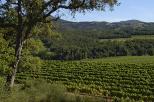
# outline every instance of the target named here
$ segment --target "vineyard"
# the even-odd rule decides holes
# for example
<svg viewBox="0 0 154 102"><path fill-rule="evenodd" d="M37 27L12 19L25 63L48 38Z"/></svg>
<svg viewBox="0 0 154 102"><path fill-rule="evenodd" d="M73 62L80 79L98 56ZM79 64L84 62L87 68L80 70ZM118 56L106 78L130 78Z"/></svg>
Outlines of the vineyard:
<svg viewBox="0 0 154 102"><path fill-rule="evenodd" d="M58 61L46 61L44 64L42 69L36 72L30 72L18 73L16 82L23 82L24 80L33 78L34 79L38 78L47 80L49 82L59 82L65 84L69 92L77 92L91 95L104 96L108 96L120 98L122 97L126 98L129 97L130 99L139 100L141 99L149 102L150 101L154 100L154 64L146 63L148 64L142 63L112 63L105 63L102 61L66 61L62 62Z"/></svg>

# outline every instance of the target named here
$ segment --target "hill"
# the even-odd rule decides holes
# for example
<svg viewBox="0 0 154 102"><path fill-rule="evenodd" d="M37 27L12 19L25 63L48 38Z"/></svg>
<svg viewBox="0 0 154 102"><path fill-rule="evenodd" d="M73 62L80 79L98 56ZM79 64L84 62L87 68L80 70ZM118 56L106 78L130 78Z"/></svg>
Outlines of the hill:
<svg viewBox="0 0 154 102"><path fill-rule="evenodd" d="M59 30L64 32L65 31L83 32L90 33L88 32L92 33L95 33L95 35L99 35L100 38L104 38L108 36L109 36L113 35L111 36L124 37L128 37L130 35L150 35L154 34L154 24L153 22L149 22L149 23L136 20L132 20L117 22L109 23L111 22L71 22L63 20L59 20L58 25L59 23L59 28L60 28ZM106 36L103 36L104 35Z"/></svg>
<svg viewBox="0 0 154 102"><path fill-rule="evenodd" d="M58 21L54 24L58 26L57 31L59 31L61 36L59 39L55 39L49 40L48 38L44 39L43 40L43 41L48 49L48 51L52 52L52 55L47 55L47 59L68 60L76 60L90 58L98 58L116 56L131 56L154 55L154 43L153 39L154 31L154 23L148 23L135 20L124 21L118 22L108 23L110 22L70 22L62 20ZM45 54L43 54L44 58Z"/></svg>

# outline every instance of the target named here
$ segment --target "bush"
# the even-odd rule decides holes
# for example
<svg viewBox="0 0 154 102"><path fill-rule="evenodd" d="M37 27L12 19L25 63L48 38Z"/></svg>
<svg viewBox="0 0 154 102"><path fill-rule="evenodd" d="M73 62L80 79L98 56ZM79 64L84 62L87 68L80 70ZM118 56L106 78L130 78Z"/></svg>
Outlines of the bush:
<svg viewBox="0 0 154 102"><path fill-rule="evenodd" d="M61 84L52 84L45 82L47 81L39 80L29 80L31 81L27 81L23 84L17 85L17 83L11 91L4 92L1 94L0 95L1 102L106 102L100 98L97 98L93 96L83 95L73 93L69 93L67 92L65 87Z"/></svg>
<svg viewBox="0 0 154 102"><path fill-rule="evenodd" d="M55 84L51 84L47 83L44 81L28 81L23 85L15 85L15 86L11 91L11 93L9 90L7 95L5 95L5 98L3 98L2 102L4 101L5 102L62 102L63 98L64 98L65 88L64 86Z"/></svg>
<svg viewBox="0 0 154 102"><path fill-rule="evenodd" d="M42 66L42 60L38 57L36 57L29 55L25 56L23 56L19 64L19 69L18 67L19 72L30 71L39 71L39 70Z"/></svg>
<svg viewBox="0 0 154 102"><path fill-rule="evenodd" d="M14 59L14 54L13 56L14 52L14 49L10 47L9 46L8 40L7 42L3 37L3 34L0 33L0 76L5 75L3 74L8 74L10 71L10 66L12 63Z"/></svg>
<svg viewBox="0 0 154 102"><path fill-rule="evenodd" d="M2 94L5 84L5 79L1 77L0 78L0 96Z"/></svg>

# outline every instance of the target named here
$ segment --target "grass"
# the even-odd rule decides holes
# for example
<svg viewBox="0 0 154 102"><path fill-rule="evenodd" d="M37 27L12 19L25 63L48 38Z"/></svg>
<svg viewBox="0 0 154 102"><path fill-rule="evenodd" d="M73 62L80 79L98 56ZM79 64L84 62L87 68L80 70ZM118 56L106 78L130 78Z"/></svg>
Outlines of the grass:
<svg viewBox="0 0 154 102"><path fill-rule="evenodd" d="M131 37L133 38L131 39L154 39L154 35L135 35Z"/></svg>
<svg viewBox="0 0 154 102"><path fill-rule="evenodd" d="M154 63L154 56L122 56L118 57L110 57L98 59L88 59L82 61L98 61L106 63Z"/></svg>

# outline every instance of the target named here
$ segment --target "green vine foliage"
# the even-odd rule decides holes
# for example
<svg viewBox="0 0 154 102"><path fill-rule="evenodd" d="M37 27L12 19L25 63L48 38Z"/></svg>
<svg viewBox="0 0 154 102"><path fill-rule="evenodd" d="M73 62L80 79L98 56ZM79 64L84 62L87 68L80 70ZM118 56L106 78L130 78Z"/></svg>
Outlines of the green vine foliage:
<svg viewBox="0 0 154 102"><path fill-rule="evenodd" d="M10 47L9 48L9 43L3 38L3 34L0 34L0 75L2 75L6 74L10 72L10 67L14 59L14 54L13 56L14 52L14 49Z"/></svg>

